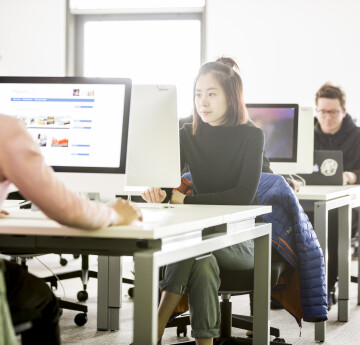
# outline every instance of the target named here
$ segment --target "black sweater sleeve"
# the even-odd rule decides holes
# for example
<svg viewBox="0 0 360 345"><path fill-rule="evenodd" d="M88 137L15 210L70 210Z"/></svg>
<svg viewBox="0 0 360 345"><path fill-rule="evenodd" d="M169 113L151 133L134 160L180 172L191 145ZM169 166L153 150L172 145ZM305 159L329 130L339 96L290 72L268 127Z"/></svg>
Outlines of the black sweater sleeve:
<svg viewBox="0 0 360 345"><path fill-rule="evenodd" d="M236 186L226 190L217 192L194 195L186 196L184 202L186 204L206 204L229 205L248 205L253 203L255 199L258 185L262 168L264 144L264 135L262 131L258 129L245 144L246 146L243 153L239 158L241 161L241 167ZM231 169L231 167L222 167L225 169Z"/></svg>

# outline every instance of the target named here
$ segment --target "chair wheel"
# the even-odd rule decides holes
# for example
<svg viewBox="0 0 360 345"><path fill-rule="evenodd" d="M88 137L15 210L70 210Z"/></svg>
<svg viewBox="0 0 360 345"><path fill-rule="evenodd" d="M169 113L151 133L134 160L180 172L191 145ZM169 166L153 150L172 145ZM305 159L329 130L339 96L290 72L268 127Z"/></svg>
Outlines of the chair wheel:
<svg viewBox="0 0 360 345"><path fill-rule="evenodd" d="M80 313L75 316L74 321L77 326L82 326L86 324L88 319L86 313Z"/></svg>
<svg viewBox="0 0 360 345"><path fill-rule="evenodd" d="M181 333L185 334L182 336L186 337L187 335L187 326L185 325L179 325L181 326L177 326L177 335L178 337L182 334Z"/></svg>
<svg viewBox="0 0 360 345"><path fill-rule="evenodd" d="M77 294L77 298L79 302L83 302L87 300L88 299L88 295L87 291L83 290L81 292L80 290Z"/></svg>
<svg viewBox="0 0 360 345"><path fill-rule="evenodd" d="M68 262L65 258L61 258L60 261L60 265L62 266L66 266Z"/></svg>
<svg viewBox="0 0 360 345"><path fill-rule="evenodd" d="M273 342L283 343L287 343L286 342L283 338L274 338Z"/></svg>
<svg viewBox="0 0 360 345"><path fill-rule="evenodd" d="M128 294L130 298L133 298L134 296L134 287L132 287L128 289Z"/></svg>
<svg viewBox="0 0 360 345"><path fill-rule="evenodd" d="M74 259L77 259L81 256L79 254L75 254L73 255Z"/></svg>

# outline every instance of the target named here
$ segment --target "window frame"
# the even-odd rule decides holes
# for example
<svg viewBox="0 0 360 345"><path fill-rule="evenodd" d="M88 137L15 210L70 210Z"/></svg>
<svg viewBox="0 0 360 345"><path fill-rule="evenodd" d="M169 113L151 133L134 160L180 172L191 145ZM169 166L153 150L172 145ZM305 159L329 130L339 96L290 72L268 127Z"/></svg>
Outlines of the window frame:
<svg viewBox="0 0 360 345"><path fill-rule="evenodd" d="M84 76L83 66L84 58L84 29L86 21L143 21L176 20L200 20L200 57L199 66L205 61L205 27L204 12L180 13L138 13L104 14L80 14L74 15L75 23L74 67L74 74L77 76Z"/></svg>

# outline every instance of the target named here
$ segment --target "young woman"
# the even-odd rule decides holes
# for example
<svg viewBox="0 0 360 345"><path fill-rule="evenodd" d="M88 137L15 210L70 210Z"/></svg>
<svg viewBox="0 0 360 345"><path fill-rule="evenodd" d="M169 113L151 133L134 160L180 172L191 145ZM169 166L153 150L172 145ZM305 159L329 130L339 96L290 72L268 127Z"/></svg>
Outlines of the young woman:
<svg viewBox="0 0 360 345"><path fill-rule="evenodd" d="M204 64L200 69L194 85L194 116L192 124L185 124L180 132L181 166L187 165L191 173L193 194L187 196L175 190L167 197L166 191L158 188L151 188L141 195L148 202L162 202L169 198L171 203L182 204L248 205L254 202L261 172L264 146L264 136L262 130L249 123L243 96L242 80L237 72L238 66L231 58L221 58L216 61ZM160 283L160 287L164 292L161 299L158 312L158 337L161 338L167 322L182 295L188 292L192 333L198 345L212 344L213 337L219 334L220 314L218 299L218 289L220 284L219 269L230 266L242 269L253 267L253 241L243 243L220 250L205 258L199 259L194 258L166 266L164 270L164 276Z"/></svg>

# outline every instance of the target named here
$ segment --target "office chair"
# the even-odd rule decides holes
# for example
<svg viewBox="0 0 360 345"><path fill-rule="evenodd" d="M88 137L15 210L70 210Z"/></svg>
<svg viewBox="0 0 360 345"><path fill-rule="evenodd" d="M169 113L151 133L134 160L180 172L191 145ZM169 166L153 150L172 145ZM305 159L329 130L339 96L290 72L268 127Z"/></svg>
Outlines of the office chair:
<svg viewBox="0 0 360 345"><path fill-rule="evenodd" d="M251 316L247 316L232 314L230 298L232 296L247 294L252 294L253 289L254 269L237 271L222 269L220 271L221 284L219 290L219 294L222 300L220 304L221 313L220 336L214 340L214 344L218 345L237 344L252 344L252 339L235 337L231 336L231 327L240 328L246 330L252 331L253 327L253 321ZM271 289L280 289L285 287L278 284L281 275L286 274L292 270L292 267L284 261L279 261L271 263ZM177 327L177 336L183 333L185 337L187 333L187 327L190 323L189 315L177 317L169 321L166 327ZM280 332L278 328L270 327L270 335L276 337L269 343L273 345L281 343L285 345L291 345L286 343L284 339L280 338ZM196 344L193 342L186 342L181 345L190 344ZM240 279L233 279L237 277Z"/></svg>
<svg viewBox="0 0 360 345"><path fill-rule="evenodd" d="M89 270L89 255L81 255L81 270L77 270L64 273L57 274L56 276L49 276L44 278L46 282L50 283L51 289L57 289L58 285L58 280L63 280L75 278L81 278L83 286L83 290L78 291L77 298L79 302L85 302L88 298L87 287L89 278L97 278L97 272L95 271ZM122 282L128 284L134 285L134 279L122 278ZM134 289L132 285L128 290L129 297L133 297L133 293Z"/></svg>
<svg viewBox="0 0 360 345"><path fill-rule="evenodd" d="M44 278L45 281L49 283L52 289L57 289L58 284L58 280L63 280L75 278L81 278L83 286L83 290L78 291L77 298L79 302L85 302L88 298L87 287L88 281L90 277L97 278L97 272L95 271L89 270L89 255L81 255L81 270L77 270L63 273L60 273L55 276L54 275L50 276Z"/></svg>

